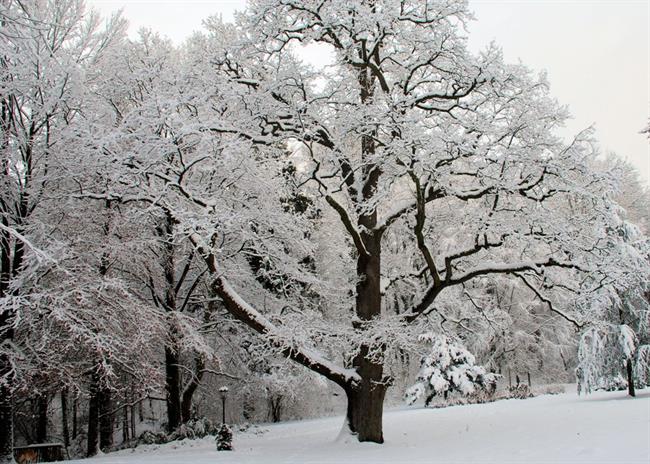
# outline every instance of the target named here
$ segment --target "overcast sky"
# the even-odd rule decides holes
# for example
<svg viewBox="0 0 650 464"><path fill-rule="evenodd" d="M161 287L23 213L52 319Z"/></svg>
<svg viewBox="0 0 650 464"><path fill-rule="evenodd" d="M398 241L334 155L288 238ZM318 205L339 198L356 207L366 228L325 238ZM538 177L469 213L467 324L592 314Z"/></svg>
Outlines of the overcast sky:
<svg viewBox="0 0 650 464"><path fill-rule="evenodd" d="M650 145L648 139L639 133L650 117L650 2L646 0L571 0L473 0L469 3L477 18L470 27L470 45L475 51L493 40L503 47L506 60L513 62L519 60L536 70L546 70L553 94L563 103L569 105L573 118L567 129L573 133L594 124L603 151L614 151L631 161L640 170L645 183L650 186ZM129 34L135 34L140 27L148 27L179 43L200 27L203 19L214 14L222 14L225 20L232 20L234 11L244 9L245 0L158 0L88 0L105 15L121 7L130 23Z"/></svg>

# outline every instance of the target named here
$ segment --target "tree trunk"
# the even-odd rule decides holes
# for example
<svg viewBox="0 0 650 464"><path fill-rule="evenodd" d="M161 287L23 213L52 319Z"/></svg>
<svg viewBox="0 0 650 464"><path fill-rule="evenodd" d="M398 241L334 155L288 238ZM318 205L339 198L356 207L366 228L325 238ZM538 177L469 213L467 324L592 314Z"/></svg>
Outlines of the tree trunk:
<svg viewBox="0 0 650 464"><path fill-rule="evenodd" d="M136 429L136 424L135 413L136 411L135 406L131 406L130 424L131 426L131 436L134 440L137 438ZM142 411L142 402L139 402L139 410Z"/></svg>
<svg viewBox="0 0 650 464"><path fill-rule="evenodd" d="M8 355L0 354L0 392L0 463L9 462L13 462L14 417L13 412L12 375L12 368ZM12 314L10 311L0 312L0 343L9 342L13 341ZM0 297L5 295L5 291L7 284L7 275L8 270L6 260L7 260L5 248L9 245L3 241L7 238L2 234L0 234L2 238L2 260L0 272Z"/></svg>
<svg viewBox="0 0 650 464"><path fill-rule="evenodd" d="M350 431L355 434L360 442L368 442L383 443L383 425L382 421L384 397L388 386L382 377L382 365L363 360L364 367L359 369L367 375L362 375L362 382L358 386L345 388L348 402L347 411L347 421Z"/></svg>
<svg viewBox="0 0 650 464"><path fill-rule="evenodd" d="M37 407L38 413L37 422L36 439L37 443L47 443L48 407L48 397L46 393L37 396Z"/></svg>
<svg viewBox="0 0 650 464"><path fill-rule="evenodd" d="M167 396L166 400L168 425L168 432L174 432L181 424L181 392L180 388L181 380L180 367L180 352L176 343L177 337L177 328L170 324L168 328L168 334L170 341L165 347L166 390ZM176 312L177 296L174 232L174 219L167 213L165 220L155 228L162 242L162 265L165 281L165 308L168 313Z"/></svg>
<svg viewBox="0 0 650 464"><path fill-rule="evenodd" d="M192 415L192 410L193 396L198 387L199 386L203 376L205 367L205 360L203 356L199 354L196 354L194 360L195 364L191 379L185 387L182 395L181 406L181 417L182 423L185 423L191 419Z"/></svg>
<svg viewBox="0 0 650 464"><path fill-rule="evenodd" d="M100 449L105 452L111 449L113 445L114 417L112 409L113 404L111 391L103 387L100 392L99 410L100 414L99 418L100 440Z"/></svg>
<svg viewBox="0 0 650 464"><path fill-rule="evenodd" d="M10 390L7 385L0 384L0 463L9 463L13 462L13 399ZM0 364L6 359L0 356ZM0 366L0 374L4 373Z"/></svg>
<svg viewBox="0 0 650 464"><path fill-rule="evenodd" d="M345 388L348 401L347 420L351 432L357 435L358 440L383 443L383 429L382 418L384 397L390 381L383 375L383 358L384 346L363 343L352 364L361 378L359 383ZM355 310L358 321L352 322L355 329L362 332L367 329L363 324L381 317L382 307L381 282L381 250L382 232L375 229L377 225L377 209L374 208L358 215L359 237L363 247L357 246L357 277ZM355 192L350 192L356 209L362 211L372 203L382 173L380 166L376 165L374 159L376 148L373 134L361 136L361 157L366 163L361 171L356 175L361 175L361 203L353 197ZM375 78L368 69L362 69L358 75L361 104L371 103L374 92Z"/></svg>
<svg viewBox="0 0 650 464"><path fill-rule="evenodd" d="M632 361L631 359L627 359L626 366L628 385L628 393L630 396L635 397L635 389L633 376Z"/></svg>
<svg viewBox="0 0 650 464"><path fill-rule="evenodd" d="M78 399L76 396L73 401L72 408L72 440L75 440L77 438L78 432L77 409L78 411Z"/></svg>
<svg viewBox="0 0 650 464"><path fill-rule="evenodd" d="M177 429L181 423L181 403L179 358L178 351L166 345L165 352L166 386L167 426L168 432L171 433Z"/></svg>
<svg viewBox="0 0 650 464"><path fill-rule="evenodd" d="M377 355L381 358L384 346L371 346L363 344L357 356L353 360L353 366L361 378L360 384L347 388L346 393L348 401L347 416L348 424L352 433L356 434L359 441L363 442L367 441L379 443L384 443L382 418L384 397L390 381L384 377L382 359L377 360ZM361 235L368 254L359 256L357 263L357 273L358 277L356 307L356 315L362 321L371 321L381 315L381 289L380 285L381 269L381 234L372 235L364 231ZM360 222L370 230L376 223L376 212L368 216L363 216ZM364 331L362 322L357 328Z"/></svg>
<svg viewBox="0 0 650 464"><path fill-rule="evenodd" d="M90 396L88 410L88 423L87 446L86 456L89 457L95 456L99 450L99 405L100 401L99 394L99 388L97 374L93 373L91 381L90 392Z"/></svg>
<svg viewBox="0 0 650 464"><path fill-rule="evenodd" d="M69 428L68 411L67 390L63 389L60 393L61 405L62 434L63 436L64 446L67 450L69 448L70 444Z"/></svg>
<svg viewBox="0 0 650 464"><path fill-rule="evenodd" d="M183 398L181 404L181 423L185 423L192 419L192 394L188 393L186 389L183 395Z"/></svg>
<svg viewBox="0 0 650 464"><path fill-rule="evenodd" d="M123 409L122 420L122 440L123 444L128 443L130 439L129 428L129 408L128 404L125 404L122 409Z"/></svg>

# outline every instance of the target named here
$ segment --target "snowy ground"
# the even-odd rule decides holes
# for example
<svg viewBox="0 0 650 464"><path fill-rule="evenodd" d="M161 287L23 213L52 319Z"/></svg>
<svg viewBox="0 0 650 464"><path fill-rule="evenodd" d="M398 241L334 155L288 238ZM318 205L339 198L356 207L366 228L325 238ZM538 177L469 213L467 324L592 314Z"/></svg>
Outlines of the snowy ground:
<svg viewBox="0 0 650 464"><path fill-rule="evenodd" d="M216 452L213 440L185 441L167 445L143 447L109 454L84 461L73 461L79 464L170 464L263 463L268 464L291 463L301 464L340 463L368 464L427 463L527 463L616 463L650 463L650 388L639 392L636 399L628 398L624 392L600 393L579 397L574 393L544 396L526 400L506 400L488 404L461 406L438 409L408 408L387 411L384 417L385 445L337 441L343 418L331 418L263 426L256 432L236 433L233 452Z"/></svg>

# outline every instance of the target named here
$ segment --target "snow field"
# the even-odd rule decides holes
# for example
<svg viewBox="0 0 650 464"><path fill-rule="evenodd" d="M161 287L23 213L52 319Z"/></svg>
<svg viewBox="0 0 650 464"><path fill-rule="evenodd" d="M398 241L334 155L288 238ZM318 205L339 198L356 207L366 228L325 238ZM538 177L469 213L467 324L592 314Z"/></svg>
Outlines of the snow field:
<svg viewBox="0 0 650 464"><path fill-rule="evenodd" d="M384 415L385 444L358 443L353 437L338 438L342 423L342 417L290 422L264 426L245 433L235 433L235 452L217 452L213 439L179 442L157 446L146 446L104 455L88 460L72 461L77 464L212 464L216 463L315 464L343 463L366 464L429 463L461 464L474 463L488 464L524 463L529 464L571 463L646 464L650 462L650 389L639 391L636 399L628 398L625 392L602 392L579 397L574 393L542 396L526 400L506 400L486 404L457 406L439 409L429 409L414 407L389 410Z"/></svg>

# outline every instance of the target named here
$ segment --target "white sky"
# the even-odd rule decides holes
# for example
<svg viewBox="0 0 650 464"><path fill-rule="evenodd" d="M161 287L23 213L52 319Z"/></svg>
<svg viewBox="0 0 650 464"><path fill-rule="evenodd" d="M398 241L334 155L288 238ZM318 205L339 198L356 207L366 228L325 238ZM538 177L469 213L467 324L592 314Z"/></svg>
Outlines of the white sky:
<svg viewBox="0 0 650 464"><path fill-rule="evenodd" d="M603 151L614 151L631 161L639 170L646 184L650 186L650 144L647 137L639 133L647 124L650 117L650 1L644 0L469 0L477 19L470 27L470 47L478 50L494 39L503 48L506 61L520 61L534 69L547 71L552 91L561 103L569 105L574 120L569 122L568 129L572 134L594 123ZM148 27L179 43L201 27L201 21L212 14L222 14L225 20L232 20L234 11L244 9L245 0L87 0L105 15L121 7L130 24L129 32L134 35L140 27Z"/></svg>

